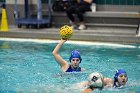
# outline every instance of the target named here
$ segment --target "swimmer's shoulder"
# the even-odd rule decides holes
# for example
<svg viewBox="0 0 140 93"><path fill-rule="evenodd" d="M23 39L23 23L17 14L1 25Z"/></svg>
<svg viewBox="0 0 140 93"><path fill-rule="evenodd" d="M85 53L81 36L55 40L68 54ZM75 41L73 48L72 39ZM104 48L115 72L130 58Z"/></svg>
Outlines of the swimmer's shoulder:
<svg viewBox="0 0 140 93"><path fill-rule="evenodd" d="M104 86L107 87L113 87L114 81L113 79L109 78L104 78Z"/></svg>

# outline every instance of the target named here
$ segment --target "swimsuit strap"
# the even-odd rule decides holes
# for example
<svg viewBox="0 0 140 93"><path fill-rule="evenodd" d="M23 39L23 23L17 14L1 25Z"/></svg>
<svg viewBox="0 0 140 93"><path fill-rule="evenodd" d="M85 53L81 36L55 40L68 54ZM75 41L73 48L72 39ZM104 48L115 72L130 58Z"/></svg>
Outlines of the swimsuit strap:
<svg viewBox="0 0 140 93"><path fill-rule="evenodd" d="M69 68L64 72L80 72L81 71L81 67L76 68L78 69L73 69L70 64Z"/></svg>

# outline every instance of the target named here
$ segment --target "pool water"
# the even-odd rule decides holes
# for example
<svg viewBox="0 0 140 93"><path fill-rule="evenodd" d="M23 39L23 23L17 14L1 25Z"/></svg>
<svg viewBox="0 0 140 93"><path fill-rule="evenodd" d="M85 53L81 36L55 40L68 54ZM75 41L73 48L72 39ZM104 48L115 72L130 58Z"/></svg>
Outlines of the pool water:
<svg viewBox="0 0 140 93"><path fill-rule="evenodd" d="M76 83L86 80L88 75L89 74L94 71L96 71L100 72L106 77L114 78L113 77L116 70L117 69L125 69L127 72L129 78L127 84L124 88L120 89L103 89L102 91L98 90L95 90L94 93L129 93L133 92L136 93L140 93L140 44L122 44L100 43L87 43L78 42L81 44L79 44L72 42L68 42L64 44L62 48L60 53L63 57L64 59L68 60L70 55L70 52L75 49L81 51L82 61L80 65L80 66L85 68L87 70L86 71L79 73L68 73L66 74L62 73L59 66L54 59L52 55L52 52L54 48L57 44L59 42L44 42L44 43L28 41L20 41L0 40L0 93L80 93L81 89L75 88L77 87L73 85Z"/></svg>

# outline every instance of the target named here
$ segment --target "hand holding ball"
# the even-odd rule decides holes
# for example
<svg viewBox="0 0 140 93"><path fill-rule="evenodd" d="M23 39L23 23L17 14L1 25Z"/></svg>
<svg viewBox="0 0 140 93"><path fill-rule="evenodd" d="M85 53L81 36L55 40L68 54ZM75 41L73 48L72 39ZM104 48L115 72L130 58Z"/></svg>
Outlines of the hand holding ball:
<svg viewBox="0 0 140 93"><path fill-rule="evenodd" d="M65 25L61 27L59 31L60 35L63 39L67 39L71 38L71 37L73 33L73 28L71 26Z"/></svg>

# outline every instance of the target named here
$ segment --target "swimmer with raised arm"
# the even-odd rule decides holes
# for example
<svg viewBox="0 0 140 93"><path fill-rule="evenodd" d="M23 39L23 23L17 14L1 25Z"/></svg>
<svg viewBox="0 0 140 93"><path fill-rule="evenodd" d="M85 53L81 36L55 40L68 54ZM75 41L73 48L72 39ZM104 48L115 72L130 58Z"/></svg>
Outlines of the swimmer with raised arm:
<svg viewBox="0 0 140 93"><path fill-rule="evenodd" d="M60 66L62 71L65 72L79 72L84 70L84 68L79 67L80 62L81 64L82 59L79 51L75 50L74 49L71 53L71 57L70 55L69 61L72 63L68 64L70 63L68 62L62 58L60 54L59 55L59 51L62 46L67 40L65 39L61 39L60 41L54 49L52 53L56 61Z"/></svg>
<svg viewBox="0 0 140 93"><path fill-rule="evenodd" d="M127 74L125 70L120 69L118 70L117 71L114 77L114 80L110 78L106 78L102 76L102 74L97 72L93 73L90 74L88 78L88 81L85 82L81 85L87 86L87 88L80 93L90 93L94 90L97 89L110 88L114 88L112 87L117 88L119 88L124 86L124 84L125 86L128 79Z"/></svg>

